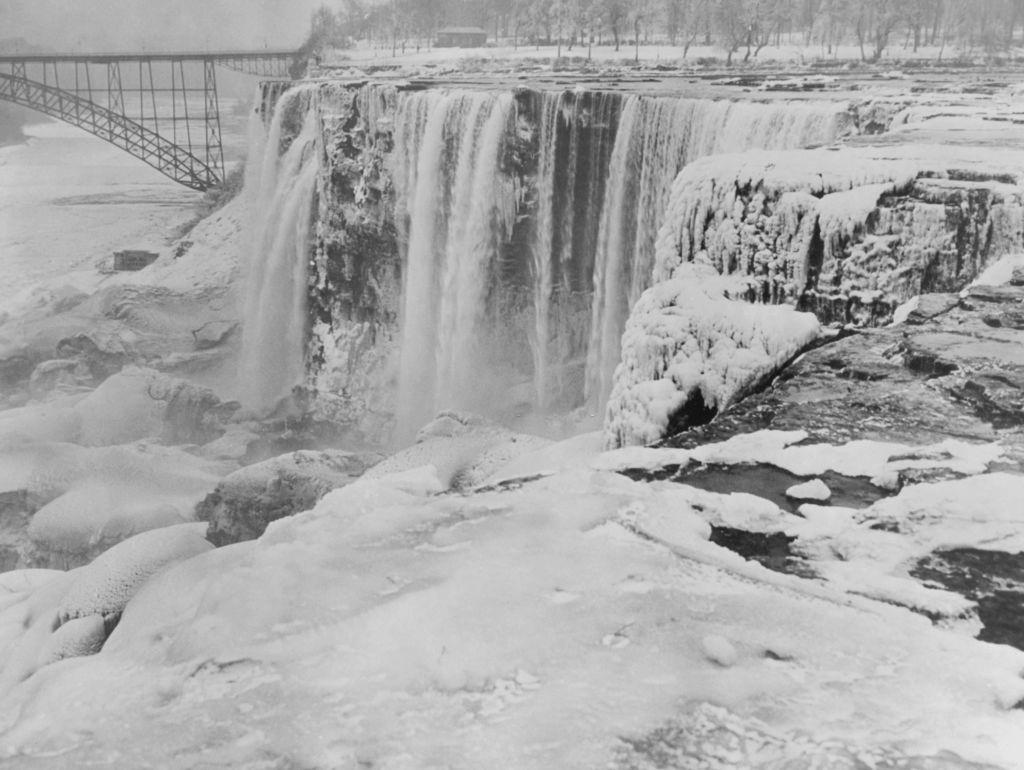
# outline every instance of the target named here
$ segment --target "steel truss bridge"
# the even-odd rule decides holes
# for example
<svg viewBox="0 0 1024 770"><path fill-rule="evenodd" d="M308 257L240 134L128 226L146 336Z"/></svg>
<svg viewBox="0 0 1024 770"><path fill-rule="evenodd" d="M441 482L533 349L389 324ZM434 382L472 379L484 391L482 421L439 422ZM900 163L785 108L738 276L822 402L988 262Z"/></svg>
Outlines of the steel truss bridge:
<svg viewBox="0 0 1024 770"><path fill-rule="evenodd" d="M206 190L224 180L224 160L216 76L216 66L273 79L292 79L304 68L303 56L294 51L232 52L205 53L0 55L0 98L70 123L134 155L172 179L195 190Z"/></svg>

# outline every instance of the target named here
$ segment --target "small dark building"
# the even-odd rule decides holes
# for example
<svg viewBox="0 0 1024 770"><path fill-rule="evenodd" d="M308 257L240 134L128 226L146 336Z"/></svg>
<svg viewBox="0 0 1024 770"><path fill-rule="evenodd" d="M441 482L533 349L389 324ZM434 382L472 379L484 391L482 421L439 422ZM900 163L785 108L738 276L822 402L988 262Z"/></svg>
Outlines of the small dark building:
<svg viewBox="0 0 1024 770"><path fill-rule="evenodd" d="M151 264L160 256L154 252L139 250L124 250L114 252L114 271L137 271Z"/></svg>
<svg viewBox="0 0 1024 770"><path fill-rule="evenodd" d="M479 27L448 27L437 31L435 47L460 47L464 48L479 47L485 45L487 40L487 32Z"/></svg>

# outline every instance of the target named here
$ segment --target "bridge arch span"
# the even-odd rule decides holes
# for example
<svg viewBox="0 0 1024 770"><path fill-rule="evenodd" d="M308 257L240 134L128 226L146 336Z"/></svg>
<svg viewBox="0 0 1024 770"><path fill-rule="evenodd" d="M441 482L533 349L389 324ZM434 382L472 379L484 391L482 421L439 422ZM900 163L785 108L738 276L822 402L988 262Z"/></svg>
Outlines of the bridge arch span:
<svg viewBox="0 0 1024 770"><path fill-rule="evenodd" d="M0 73L0 98L45 114L76 126L134 155L170 178L194 190L205 191L220 181L218 170L214 169L187 150L137 122L68 91L30 80Z"/></svg>
<svg viewBox="0 0 1024 770"><path fill-rule="evenodd" d="M0 100L12 102L74 125L130 153L178 183L202 192L224 180L224 158L216 77L217 65L250 74L290 80L304 68L304 57L294 51L231 51L202 53L120 54L33 54L0 56Z"/></svg>

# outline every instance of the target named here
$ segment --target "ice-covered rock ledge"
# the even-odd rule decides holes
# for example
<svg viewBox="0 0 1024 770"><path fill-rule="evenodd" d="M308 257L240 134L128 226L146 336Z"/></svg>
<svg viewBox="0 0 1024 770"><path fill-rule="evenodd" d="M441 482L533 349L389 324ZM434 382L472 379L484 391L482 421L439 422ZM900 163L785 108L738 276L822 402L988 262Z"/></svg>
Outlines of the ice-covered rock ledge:
<svg viewBox="0 0 1024 770"><path fill-rule="evenodd" d="M665 222L659 234L654 282L673 278L685 262L707 262L724 274L748 277L747 298L758 302L787 303L815 312L823 322L886 323L898 304L920 293L960 290L993 261L1024 246L1024 191L1020 188L1024 158L1020 152L969 147L900 145L743 153L700 159L683 169L675 181Z"/></svg>
<svg viewBox="0 0 1024 770"><path fill-rule="evenodd" d="M703 422L762 385L819 333L814 318L769 306L786 305L813 312L820 321L877 325L890 320L897 305L923 292L958 291L999 258L1024 249L1024 154L972 148L896 146L744 153L709 157L690 164L678 175L658 241L653 285L633 308L623 339L622 353L606 415L606 443L610 446L650 443L670 433ZM765 304L748 307L729 298Z"/></svg>
<svg viewBox="0 0 1024 770"><path fill-rule="evenodd" d="M766 382L779 368L819 335L821 326L812 314L797 312L786 306L755 305L730 299L729 294L743 287L719 275L711 267L683 264L674 277L647 290L633 309L623 337L622 361L616 370L606 418L606 444L611 447L651 443L670 433L705 421Z"/></svg>

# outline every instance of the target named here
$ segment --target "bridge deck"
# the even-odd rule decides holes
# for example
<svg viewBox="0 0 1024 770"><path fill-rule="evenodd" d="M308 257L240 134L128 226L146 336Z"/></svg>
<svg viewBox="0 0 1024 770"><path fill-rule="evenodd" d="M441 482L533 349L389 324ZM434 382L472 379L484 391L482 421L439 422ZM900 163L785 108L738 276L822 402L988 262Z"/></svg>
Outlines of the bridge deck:
<svg viewBox="0 0 1024 770"><path fill-rule="evenodd" d="M24 62L28 63L73 62L84 62L102 64L116 62L237 60L258 58L267 59L294 59L302 56L299 52L292 50L268 50L246 51L235 50L212 52L182 52L124 53L120 52L100 53L51 53L13 54L0 55L0 63Z"/></svg>

